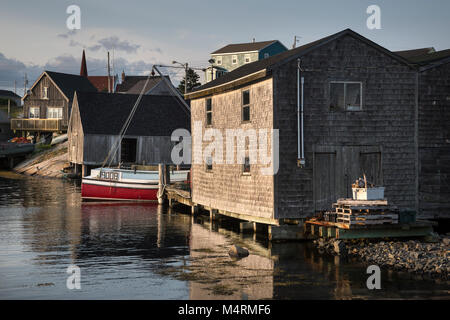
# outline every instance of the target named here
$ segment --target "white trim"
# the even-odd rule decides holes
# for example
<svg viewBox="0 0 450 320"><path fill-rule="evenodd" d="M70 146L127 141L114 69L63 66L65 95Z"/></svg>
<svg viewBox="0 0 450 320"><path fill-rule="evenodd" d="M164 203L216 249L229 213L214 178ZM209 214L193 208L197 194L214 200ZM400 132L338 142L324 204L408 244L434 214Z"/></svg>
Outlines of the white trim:
<svg viewBox="0 0 450 320"><path fill-rule="evenodd" d="M237 52L221 53L215 53L213 54L212 52L211 56L222 55L231 55L247 53L257 53L261 50L254 50L252 51L247 51Z"/></svg>
<svg viewBox="0 0 450 320"><path fill-rule="evenodd" d="M237 54L233 54L231 60L232 65L238 64L238 56ZM236 62L233 61L236 60Z"/></svg>

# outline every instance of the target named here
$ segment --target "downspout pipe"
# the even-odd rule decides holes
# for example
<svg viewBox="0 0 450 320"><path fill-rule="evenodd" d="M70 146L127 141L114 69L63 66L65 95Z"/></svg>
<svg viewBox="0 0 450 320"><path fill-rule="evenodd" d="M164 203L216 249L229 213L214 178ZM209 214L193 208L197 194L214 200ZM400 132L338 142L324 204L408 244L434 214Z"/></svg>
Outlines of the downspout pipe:
<svg viewBox="0 0 450 320"><path fill-rule="evenodd" d="M301 67L301 60L300 58L296 61L298 62L297 69L297 118L298 140L297 142L298 146L298 154L297 163L298 167L304 167L306 163L304 155L304 77L300 75L302 70Z"/></svg>

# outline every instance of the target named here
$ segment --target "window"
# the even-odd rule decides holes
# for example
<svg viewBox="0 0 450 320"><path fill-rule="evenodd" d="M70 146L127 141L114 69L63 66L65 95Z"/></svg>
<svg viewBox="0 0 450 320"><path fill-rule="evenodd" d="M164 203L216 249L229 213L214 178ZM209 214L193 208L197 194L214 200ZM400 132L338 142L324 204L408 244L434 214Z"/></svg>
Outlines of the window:
<svg viewBox="0 0 450 320"><path fill-rule="evenodd" d="M216 64L218 65L222 65L222 58L223 57L219 56L217 57L216 58Z"/></svg>
<svg viewBox="0 0 450 320"><path fill-rule="evenodd" d="M238 59L237 61L237 55L232 55L232 64L237 64Z"/></svg>
<svg viewBox="0 0 450 320"><path fill-rule="evenodd" d="M50 119L62 119L62 108L49 107L48 109L47 107L47 118Z"/></svg>
<svg viewBox="0 0 450 320"><path fill-rule="evenodd" d="M136 161L137 140L136 138L123 138L121 144L121 162L126 163L135 163Z"/></svg>
<svg viewBox="0 0 450 320"><path fill-rule="evenodd" d="M42 98L43 99L48 99L48 87L43 87Z"/></svg>
<svg viewBox="0 0 450 320"><path fill-rule="evenodd" d="M250 165L250 161L249 157L245 157L244 159L243 168L243 173L246 174L250 174L250 169L251 169Z"/></svg>
<svg viewBox="0 0 450 320"><path fill-rule="evenodd" d="M212 100L213 99L210 98L206 99L206 125L212 125Z"/></svg>
<svg viewBox="0 0 450 320"><path fill-rule="evenodd" d="M216 79L222 76L224 73L223 71L216 71Z"/></svg>
<svg viewBox="0 0 450 320"><path fill-rule="evenodd" d="M264 53L264 58L268 58L270 56L269 53Z"/></svg>
<svg viewBox="0 0 450 320"><path fill-rule="evenodd" d="M361 110L362 106L362 82L330 82L330 111L336 111L340 110L355 111Z"/></svg>
<svg viewBox="0 0 450 320"><path fill-rule="evenodd" d="M250 91L248 90L246 90L242 92L242 121L250 121Z"/></svg>
<svg viewBox="0 0 450 320"><path fill-rule="evenodd" d="M250 54L246 54L244 59L245 61L245 63L250 63L251 61L251 59Z"/></svg>
<svg viewBox="0 0 450 320"><path fill-rule="evenodd" d="M40 108L38 107L31 107L29 111L29 118L38 118L36 119L40 118Z"/></svg>
<svg viewBox="0 0 450 320"><path fill-rule="evenodd" d="M206 169L207 171L211 171L213 168L213 166L212 157L207 157L206 162Z"/></svg>

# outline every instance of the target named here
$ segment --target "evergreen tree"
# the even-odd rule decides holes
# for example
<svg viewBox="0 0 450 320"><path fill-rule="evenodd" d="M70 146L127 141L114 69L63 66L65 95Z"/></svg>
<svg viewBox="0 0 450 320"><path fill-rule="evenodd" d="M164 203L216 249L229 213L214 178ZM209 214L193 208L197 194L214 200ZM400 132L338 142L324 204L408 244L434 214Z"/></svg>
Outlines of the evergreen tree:
<svg viewBox="0 0 450 320"><path fill-rule="evenodd" d="M199 81L198 81L200 77L199 76L193 69L189 68L187 74L187 92L193 91L192 90L193 88L201 84L200 83ZM186 75L180 82L178 89L180 92L180 93L184 94L185 91Z"/></svg>

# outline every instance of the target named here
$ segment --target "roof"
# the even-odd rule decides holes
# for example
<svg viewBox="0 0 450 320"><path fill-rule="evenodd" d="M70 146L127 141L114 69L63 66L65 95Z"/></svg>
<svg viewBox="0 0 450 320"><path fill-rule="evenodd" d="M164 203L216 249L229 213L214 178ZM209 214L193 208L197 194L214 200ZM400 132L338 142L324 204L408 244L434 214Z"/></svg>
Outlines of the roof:
<svg viewBox="0 0 450 320"><path fill-rule="evenodd" d="M420 65L424 65L435 62L439 60L445 59L449 57L450 57L450 49L445 49L447 50L443 50L417 56L415 56L409 59L411 62L416 63Z"/></svg>
<svg viewBox="0 0 450 320"><path fill-rule="evenodd" d="M7 113L1 110L0 111L0 123L4 124L5 123L10 123L10 120Z"/></svg>
<svg viewBox="0 0 450 320"><path fill-rule="evenodd" d="M14 91L6 90L0 90L0 97L9 97L15 99L20 99L21 97L13 92Z"/></svg>
<svg viewBox="0 0 450 320"><path fill-rule="evenodd" d="M269 40L271 41L253 42L248 43L230 44L225 46L211 53L212 54L219 54L230 53L241 52L258 51L276 42L278 42L278 40Z"/></svg>
<svg viewBox="0 0 450 320"><path fill-rule="evenodd" d="M410 65L410 62L402 57L397 55L364 37L355 32L350 29L345 29L345 30L287 51L275 55L261 60L246 64L230 72L226 73L222 76L197 88L185 96L188 98L199 95L195 94L200 91L224 85L259 72L265 70L269 72L279 64L284 63L292 59L297 58L308 53L313 50L329 42L346 35L351 36L367 44L388 55L402 63Z"/></svg>
<svg viewBox="0 0 450 320"><path fill-rule="evenodd" d="M124 82L123 80L121 84L118 84L116 88L116 92L138 94L140 93L143 87L148 76L125 76ZM161 76L151 76L148 84L145 91L149 90L159 83L162 79ZM167 75L166 77L170 82L170 79Z"/></svg>
<svg viewBox="0 0 450 320"><path fill-rule="evenodd" d="M88 76L87 78L97 90L97 91L102 92L108 92L108 76ZM114 87L115 80L115 76L110 76L110 84L112 90Z"/></svg>
<svg viewBox="0 0 450 320"><path fill-rule="evenodd" d="M44 71L41 75L36 81L30 89L31 89L37 84L44 74L47 74L55 84L70 101L73 99L74 92L76 91L83 92L81 91L92 92L96 92L97 90L87 78L82 76L62 73L50 71ZM30 91L22 98L22 100L26 98Z"/></svg>
<svg viewBox="0 0 450 320"><path fill-rule="evenodd" d="M95 134L118 135L139 96L131 94L77 92L76 95L84 134ZM190 114L176 97L170 96L143 95L129 126L126 135L145 136L170 136L175 129L182 128L190 130Z"/></svg>
<svg viewBox="0 0 450 320"><path fill-rule="evenodd" d="M414 49L399 51L394 51L394 53L403 57L404 58L409 59L413 57L419 56L430 53L435 52L435 49L432 47L427 47L429 48L424 48Z"/></svg>
<svg viewBox="0 0 450 320"><path fill-rule="evenodd" d="M85 50L83 50L82 57L81 65L80 70L80 76L84 76L87 77L88 75L86 60L85 54Z"/></svg>

